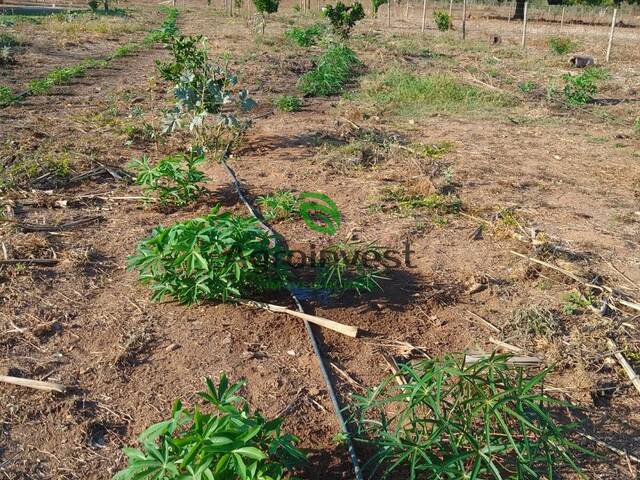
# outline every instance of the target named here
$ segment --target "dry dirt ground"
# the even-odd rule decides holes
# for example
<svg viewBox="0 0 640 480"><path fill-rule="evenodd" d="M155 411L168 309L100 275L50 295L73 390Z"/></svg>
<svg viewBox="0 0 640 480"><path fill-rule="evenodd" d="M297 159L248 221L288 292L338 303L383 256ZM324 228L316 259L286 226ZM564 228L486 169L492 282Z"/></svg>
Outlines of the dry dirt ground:
<svg viewBox="0 0 640 480"><path fill-rule="evenodd" d="M458 32L418 34L414 23L398 22L391 31L369 20L357 28L351 44L365 66L342 97L307 99L300 113L271 112L272 95L296 92L296 82L318 50L293 47L282 38L282 30L296 21L290 5L268 23L266 37L256 41L242 18L229 19L199 3L180 4L179 26L185 32L207 35L212 52L227 60L259 103L253 126L230 160L251 199L280 189L325 192L337 203L344 219L337 237L371 241L401 253L410 241L410 262L389 273L382 290L359 298L348 295L327 303L309 299L308 311L362 328L366 337L353 340L329 331L315 330L342 403L348 405L350 393L377 384L389 371L380 352L393 353L399 361L415 355L402 341L433 355L459 351L489 352L498 347L489 338L502 339L555 366L551 378L554 393L583 407L583 431L640 457L640 395L610 357L606 339L612 337L632 361L640 359L637 312L625 306L605 317L584 307L572 315L565 310L567 292L594 293L566 275L522 259L510 251L538 257L591 282L615 287L640 301L640 205L640 132L634 130L640 73L639 31L625 31L600 97L629 99L621 104L570 109L548 99L544 89L567 71L566 58L549 54L543 36L532 38L527 54L517 49L517 27L495 20L484 24L485 31L514 29L501 46L490 47L481 36L463 45ZM246 378L250 405L271 417L284 411L286 428L300 437L312 456L306 479L352 478L348 455L333 439L339 428L302 323L288 317L228 304L191 307L149 301L149 293L125 267L125 259L153 227L205 213L216 202L237 213L245 213L220 166L211 161L206 167L211 195L190 208L164 213L126 197L139 196L139 189L106 173L77 177L103 164L124 168L130 160L146 154L155 160L183 148L187 139L178 135L158 142L142 134L144 123L157 130L162 110L171 102L166 86L156 76L154 61L167 55L158 45L118 60L52 92L0 110L0 167L9 187L4 189L0 239L7 258L56 258L55 267L0 265L0 366L5 374L63 383L70 388L64 396L0 385L0 478L106 479L125 465L121 447L131 444L146 426L167 416L174 398L191 403L205 378L227 371L232 379ZM387 68L406 69L420 75L443 71L510 100L484 109L427 109L401 113L371 103L358 90ZM25 38L24 59L39 57L37 66L22 60L0 78L13 86L71 60L96 56L108 50L101 41L87 47L80 36L75 45L46 44L47 31L13 27ZM422 211L399 212L380 192L397 185L422 191L449 189L461 198L464 210L458 215ZM514 312L536 306L549 309L560 326L552 337L529 337L511 329ZM638 466L609 451L598 449L604 459L584 464L589 478L635 478ZM328 243L297 220L274 225L294 249ZM90 224L59 232L25 232L15 223L54 224L86 217L100 217ZM150 29L162 20L155 5L140 5L135 21ZM396 146L400 143L447 146L439 154L424 155ZM362 160L373 153L357 143L363 131L374 132L374 164ZM583 49L596 53L602 39L579 30ZM530 80L538 86L527 95L517 84ZM485 318L502 330L493 333L474 315ZM139 30L118 37L119 44L142 34ZM346 382L335 367L347 373L359 386ZM580 444L597 448L582 437Z"/></svg>

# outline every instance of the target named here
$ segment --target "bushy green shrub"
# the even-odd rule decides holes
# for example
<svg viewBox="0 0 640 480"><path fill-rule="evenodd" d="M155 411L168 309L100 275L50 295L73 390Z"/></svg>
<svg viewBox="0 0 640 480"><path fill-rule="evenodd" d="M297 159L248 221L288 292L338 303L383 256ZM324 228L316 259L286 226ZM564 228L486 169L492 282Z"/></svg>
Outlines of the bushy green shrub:
<svg viewBox="0 0 640 480"><path fill-rule="evenodd" d="M437 480L462 479L526 479L556 478L557 472L565 467L580 472L573 457L576 452L590 453L567 438L576 425L556 422L552 414L554 408L571 406L541 392L548 369L531 376L524 369L511 367L508 356L493 356L471 363L465 363L465 356L448 356L402 365L399 371L405 381L399 385L395 376L388 377L380 385L363 396L354 396L355 422L358 426L356 440L366 445L373 453L366 466L376 473L375 478L421 478Z"/></svg>
<svg viewBox="0 0 640 480"><path fill-rule="evenodd" d="M355 2L349 6L347 6L339 0L335 6L335 7L329 4L322 8L323 14L329 21L335 34L345 39L349 36L351 29L355 26L356 22L366 17L361 3Z"/></svg>
<svg viewBox="0 0 640 480"><path fill-rule="evenodd" d="M311 96L322 96L331 95L339 92L352 73L353 69L359 62L358 58L352 50L343 44L332 44L324 54L317 59L315 68L301 76L299 80L298 85L303 94Z"/></svg>
<svg viewBox="0 0 640 480"><path fill-rule="evenodd" d="M567 103L576 106L583 105L592 102L598 90L597 85L597 80L603 79L608 77L608 73L604 70L597 67L590 67L585 69L582 73L576 75L566 74L563 77L565 84L563 90L564 97Z"/></svg>
<svg viewBox="0 0 640 480"><path fill-rule="evenodd" d="M284 190L281 190L268 195L261 196L256 199L256 204L260 206L264 218L268 221L289 219L298 213L298 197L292 192Z"/></svg>
<svg viewBox="0 0 640 480"><path fill-rule="evenodd" d="M251 413L247 401L238 394L243 382L229 385L227 376L223 373L217 386L210 379L206 379L207 390L198 394L213 411L207 414L203 408L188 409L178 400L174 403L171 418L150 426L138 437L143 449L127 448L123 450L128 458L128 467L114 475L113 480L279 480L287 479L294 469L306 462L306 455L296 447L297 437L281 431L282 418L267 420L259 412Z"/></svg>
<svg viewBox="0 0 640 480"><path fill-rule="evenodd" d="M560 55L568 53L572 51L576 48L576 44L570 39L565 37L550 37L548 41L549 48L555 53Z"/></svg>
<svg viewBox="0 0 640 480"><path fill-rule="evenodd" d="M5 106L14 103L16 100L16 98L12 91L9 87L4 86L0 86L0 106Z"/></svg>
<svg viewBox="0 0 640 480"><path fill-rule="evenodd" d="M152 288L152 300L158 301L167 296L172 297L182 303L190 304L208 300L224 301L231 297L241 297L245 295L283 288L290 272L283 262L271 261L281 254L275 246L270 245L270 239L254 218L220 212L220 208L216 205L207 216L176 223L169 227L158 226L148 238L139 243L136 254L128 258L128 268L138 270L140 280Z"/></svg>
<svg viewBox="0 0 640 480"><path fill-rule="evenodd" d="M295 27L284 32L285 37L302 47L308 47L314 45L325 30L324 26L320 24L314 24L307 27Z"/></svg>
<svg viewBox="0 0 640 480"><path fill-rule="evenodd" d="M148 45L158 42L168 43L178 32L177 22L178 12L177 8L167 7L163 7L161 10L165 15L163 22L159 28L151 31L144 39L144 43Z"/></svg>
<svg viewBox="0 0 640 480"><path fill-rule="evenodd" d="M150 165L148 157L144 155L141 159L133 161L129 166L136 172L136 182L141 185L145 194L157 193L159 204L166 205L183 206L197 199L204 192L204 188L197 184L206 181L204 173L195 168L206 161L204 155L197 155L190 153L189 155L177 154L163 158L154 166Z"/></svg>
<svg viewBox="0 0 640 480"><path fill-rule="evenodd" d="M273 104L278 110L286 112L294 112L299 111L302 107L302 100L296 96L284 95L274 97Z"/></svg>
<svg viewBox="0 0 640 480"><path fill-rule="evenodd" d="M447 12L441 11L434 11L433 16L434 14L434 20L439 31L449 31L452 27L452 23L451 16Z"/></svg>

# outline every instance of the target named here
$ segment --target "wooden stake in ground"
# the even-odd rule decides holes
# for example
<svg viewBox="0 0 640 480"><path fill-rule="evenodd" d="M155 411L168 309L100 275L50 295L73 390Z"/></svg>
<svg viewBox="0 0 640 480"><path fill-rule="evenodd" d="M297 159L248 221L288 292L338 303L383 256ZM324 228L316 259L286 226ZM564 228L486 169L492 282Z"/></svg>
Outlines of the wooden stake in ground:
<svg viewBox="0 0 640 480"><path fill-rule="evenodd" d="M388 0L387 3L387 26L390 27L391 27L391 0Z"/></svg>
<svg viewBox="0 0 640 480"><path fill-rule="evenodd" d="M449 7L449 17L452 18L453 1L454 0L450 0Z"/></svg>
<svg viewBox="0 0 640 480"><path fill-rule="evenodd" d="M618 10L614 8L613 14L610 32L609 37L608 44L606 52L606 56L605 61L609 63L612 46L615 28L616 23L616 19Z"/></svg>
<svg viewBox="0 0 640 480"><path fill-rule="evenodd" d="M463 0L462 23L462 37L464 41L466 38L466 0Z"/></svg>
<svg viewBox="0 0 640 480"><path fill-rule="evenodd" d="M565 16L565 7L563 6L562 10L560 26L560 31L564 30L563 29Z"/></svg>
<svg viewBox="0 0 640 480"><path fill-rule="evenodd" d="M636 374L634 370L631 366L626 359L618 349L615 343L609 338L607 342L609 348L614 352L614 355L633 384L640 393L640 377Z"/></svg>
<svg viewBox="0 0 640 480"><path fill-rule="evenodd" d="M427 0L423 0L423 4L422 19L421 31L423 32L425 31L426 17Z"/></svg>
<svg viewBox="0 0 640 480"><path fill-rule="evenodd" d="M303 319L311 323L324 327L353 338L356 338L358 334L358 328L353 326L343 324L330 320L301 312L277 305L252 300L242 299L231 299L234 301L241 304L264 309L272 312L281 313L285 313L292 316Z"/></svg>
<svg viewBox="0 0 640 480"><path fill-rule="evenodd" d="M521 45L523 49L526 48L527 25L528 7L528 2L525 2L524 7L523 25L522 38Z"/></svg>
<svg viewBox="0 0 640 480"><path fill-rule="evenodd" d="M0 375L0 382L6 383L14 385L22 386L34 389L46 391L54 391L60 393L65 393L66 387L63 385L50 382L40 381L23 378L8 376Z"/></svg>

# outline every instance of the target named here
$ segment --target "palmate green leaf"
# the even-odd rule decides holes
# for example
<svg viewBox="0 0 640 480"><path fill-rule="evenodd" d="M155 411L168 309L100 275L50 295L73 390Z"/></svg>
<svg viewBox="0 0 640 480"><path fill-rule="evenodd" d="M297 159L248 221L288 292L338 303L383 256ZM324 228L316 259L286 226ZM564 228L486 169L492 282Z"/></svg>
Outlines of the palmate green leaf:
<svg viewBox="0 0 640 480"><path fill-rule="evenodd" d="M544 395L531 394L534 386L544 384L544 375L529 377L508 365L508 356L496 356L466 366L454 356L402 365L401 370L407 380L407 385L395 385L392 376L365 395L352 397L356 407L351 418L359 426L355 439L375 448L366 468L372 471L378 470L383 478L397 478L400 471L403 478L428 478L441 479L475 478L483 480L509 478L529 479L538 478L542 472L552 478L553 473L564 466L580 472L573 458L573 452L580 451L564 435L574 427L570 425L556 426L549 409L557 402Z"/></svg>

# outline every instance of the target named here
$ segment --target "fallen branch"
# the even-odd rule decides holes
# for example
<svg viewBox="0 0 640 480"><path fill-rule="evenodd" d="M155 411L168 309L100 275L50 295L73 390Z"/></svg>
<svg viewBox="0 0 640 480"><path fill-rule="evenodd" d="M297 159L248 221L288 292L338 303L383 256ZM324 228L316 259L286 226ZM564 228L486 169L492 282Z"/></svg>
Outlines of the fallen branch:
<svg viewBox="0 0 640 480"><path fill-rule="evenodd" d="M500 333L500 329L479 315L471 311L467 310L466 311L467 313L478 320L491 330L497 333Z"/></svg>
<svg viewBox="0 0 640 480"><path fill-rule="evenodd" d="M19 264L26 265L34 265L51 266L55 266L59 261L55 259L7 259L5 260L0 260L0 266L5 265L15 265Z"/></svg>
<svg viewBox="0 0 640 480"><path fill-rule="evenodd" d="M513 356L507 359L507 364L517 366L523 367L538 366L542 363L540 358L531 356ZM485 359L490 357L490 354L466 354L465 357L465 364L469 364L477 362Z"/></svg>
<svg viewBox="0 0 640 480"><path fill-rule="evenodd" d="M66 387L63 385L50 382L40 381L23 378L8 376L0 375L0 382L8 383L13 385L22 386L34 389L46 391L53 391L61 393L65 393Z"/></svg>
<svg viewBox="0 0 640 480"><path fill-rule="evenodd" d="M65 230L89 224L104 219L100 216L94 216L92 217L87 217L57 225L43 225L27 223L18 223L17 226L26 232L52 232Z"/></svg>
<svg viewBox="0 0 640 480"><path fill-rule="evenodd" d="M607 341L608 346L614 353L615 358L616 358L631 381L639 393L640 391L640 378L635 372L633 368L619 350L613 340L609 339Z"/></svg>
<svg viewBox="0 0 640 480"><path fill-rule="evenodd" d="M393 374L396 381L399 385L406 385L407 382L398 365L395 359L390 355L382 351L382 355L385 361L388 365L390 370Z"/></svg>
<svg viewBox="0 0 640 480"><path fill-rule="evenodd" d="M263 309L277 313L284 313L307 321L340 333L347 336L355 338L358 334L358 328L356 327L347 325L320 317L289 309L289 308L281 306L253 300L243 299L235 299L231 299L238 303Z"/></svg>
<svg viewBox="0 0 640 480"><path fill-rule="evenodd" d="M520 353L524 350L519 347L510 344L496 339L492 337L489 337L489 341L494 344L506 350L516 353Z"/></svg>
<svg viewBox="0 0 640 480"><path fill-rule="evenodd" d="M576 432L579 435L590 440L600 446L610 450L611 451L631 460L637 463L640 463L640 458L634 456L630 454L623 450L619 449L604 442L590 435L584 433Z"/></svg>

